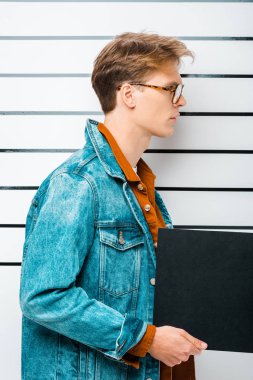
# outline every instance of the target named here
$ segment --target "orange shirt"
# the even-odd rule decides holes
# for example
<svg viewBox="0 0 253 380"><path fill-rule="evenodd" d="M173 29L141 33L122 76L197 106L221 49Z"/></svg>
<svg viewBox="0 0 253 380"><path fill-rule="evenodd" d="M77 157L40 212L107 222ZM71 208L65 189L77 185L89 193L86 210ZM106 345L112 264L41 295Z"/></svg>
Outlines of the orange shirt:
<svg viewBox="0 0 253 380"><path fill-rule="evenodd" d="M155 201L154 183L156 177L150 168L142 158L140 158L137 164L137 174L126 158L110 131L103 123L99 123L97 127L107 140L112 150L119 165L124 173L127 180L139 203L152 235L155 249L157 247L158 227L166 227L163 217ZM160 380L172 380L172 374L173 376L173 380L195 380L194 361L194 357L190 356L189 360L171 368L160 361ZM140 342L126 353L122 359L127 363L139 369L139 357L144 357L148 351L152 343L155 334L156 326L149 324L147 328L146 332Z"/></svg>

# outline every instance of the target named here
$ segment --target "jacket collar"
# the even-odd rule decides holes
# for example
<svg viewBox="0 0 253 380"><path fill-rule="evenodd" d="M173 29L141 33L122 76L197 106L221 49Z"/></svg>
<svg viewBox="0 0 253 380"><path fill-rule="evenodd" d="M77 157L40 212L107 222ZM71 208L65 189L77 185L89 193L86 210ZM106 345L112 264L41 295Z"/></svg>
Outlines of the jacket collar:
<svg viewBox="0 0 253 380"><path fill-rule="evenodd" d="M111 134L107 129L107 137L111 138L110 144L102 133L106 128L103 123L99 123L98 121L88 118L87 117L86 122L85 135L86 145L92 145L96 152L102 165L107 173L114 177L118 177L124 181L139 182L140 180L139 176L135 172L119 147L117 143ZM145 161L141 157L137 164L137 173L145 171L146 175L151 176L154 181L156 177L155 175ZM112 141L117 150L116 158L114 153L110 145L111 144L112 146ZM99 127L101 131L97 128Z"/></svg>
<svg viewBox="0 0 253 380"><path fill-rule="evenodd" d="M99 159L105 170L109 175L122 179L123 182L127 182L127 179L118 163L112 150L106 139L98 129L99 122L92 119L88 118L86 119L85 138L86 143L85 147L89 148L90 147L94 149ZM172 226L171 218L164 203L160 194L159 194L155 188L155 199L158 206L166 223L167 223L167 227ZM145 170L149 171L148 175L153 175L155 180L156 177L149 167L141 157L137 164L137 171L138 171L140 163L143 164L141 170ZM139 178L133 170L133 181L139 181Z"/></svg>

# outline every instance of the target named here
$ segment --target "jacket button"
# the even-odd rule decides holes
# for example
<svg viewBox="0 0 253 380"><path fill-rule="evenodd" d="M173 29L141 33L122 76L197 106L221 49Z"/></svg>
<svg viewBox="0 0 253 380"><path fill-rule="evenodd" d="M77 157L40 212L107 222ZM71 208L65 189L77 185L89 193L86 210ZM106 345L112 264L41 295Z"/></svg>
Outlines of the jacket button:
<svg viewBox="0 0 253 380"><path fill-rule="evenodd" d="M138 184L137 187L139 190L143 190L143 185L142 184Z"/></svg>
<svg viewBox="0 0 253 380"><path fill-rule="evenodd" d="M153 285L155 285L155 278L151 278L150 280L150 284Z"/></svg>
<svg viewBox="0 0 253 380"><path fill-rule="evenodd" d="M144 207L145 211L149 211L151 207L149 204L146 204Z"/></svg>
<svg viewBox="0 0 253 380"><path fill-rule="evenodd" d="M156 249L157 247L157 242L153 242L155 243L153 244Z"/></svg>

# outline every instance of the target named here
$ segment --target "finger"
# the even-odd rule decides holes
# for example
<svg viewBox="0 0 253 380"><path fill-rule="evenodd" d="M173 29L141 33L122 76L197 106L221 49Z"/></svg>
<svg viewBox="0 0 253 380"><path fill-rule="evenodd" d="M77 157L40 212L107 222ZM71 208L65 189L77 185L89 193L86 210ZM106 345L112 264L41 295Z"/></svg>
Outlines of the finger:
<svg viewBox="0 0 253 380"><path fill-rule="evenodd" d="M191 355L198 355L202 353L202 350L197 349L195 346L192 346L191 353Z"/></svg>
<svg viewBox="0 0 253 380"><path fill-rule="evenodd" d="M204 342L192 336L184 330L182 330L182 335L196 347L201 350L206 349L208 345Z"/></svg>
<svg viewBox="0 0 253 380"><path fill-rule="evenodd" d="M163 363L168 366L171 367L173 367L174 363L173 365L172 361L168 360L164 360Z"/></svg>
<svg viewBox="0 0 253 380"><path fill-rule="evenodd" d="M189 355L187 356L191 355L195 355L203 351L199 349L190 342L187 339L186 342L187 340L187 345L185 346L184 347L183 351Z"/></svg>
<svg viewBox="0 0 253 380"><path fill-rule="evenodd" d="M189 360L189 355L190 357L191 353L188 354L180 355L180 358L179 359L183 362L185 362Z"/></svg>
<svg viewBox="0 0 253 380"><path fill-rule="evenodd" d="M182 360L182 358L178 355L176 356L172 356L170 359L171 363L172 361L173 366L176 365L181 364Z"/></svg>
<svg viewBox="0 0 253 380"><path fill-rule="evenodd" d="M178 365L182 363L182 360L178 357L174 357L170 360L172 360L173 366Z"/></svg>

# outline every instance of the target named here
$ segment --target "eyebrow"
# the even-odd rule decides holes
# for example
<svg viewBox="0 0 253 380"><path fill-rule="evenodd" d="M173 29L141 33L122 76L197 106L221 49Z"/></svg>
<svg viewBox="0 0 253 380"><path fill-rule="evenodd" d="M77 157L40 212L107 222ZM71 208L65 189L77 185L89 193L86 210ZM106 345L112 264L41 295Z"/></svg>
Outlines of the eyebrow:
<svg viewBox="0 0 253 380"><path fill-rule="evenodd" d="M179 83L174 81L172 82L166 83L165 86L174 85L182 84L180 83L182 82Z"/></svg>

